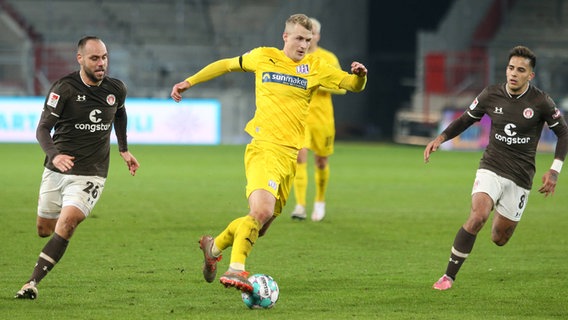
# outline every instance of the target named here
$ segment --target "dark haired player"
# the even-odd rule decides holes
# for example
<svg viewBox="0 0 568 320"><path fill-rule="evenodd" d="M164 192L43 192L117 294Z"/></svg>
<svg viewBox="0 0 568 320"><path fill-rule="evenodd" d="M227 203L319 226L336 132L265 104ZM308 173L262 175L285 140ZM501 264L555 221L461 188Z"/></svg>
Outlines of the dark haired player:
<svg viewBox="0 0 568 320"><path fill-rule="evenodd" d="M489 143L480 161L472 191L472 200L470 216L456 234L445 274L433 285L433 289L442 290L450 289L463 263L471 252L478 233L488 219L491 211L495 210L492 225L492 241L499 246L505 245L511 237L526 207L535 172L535 155L544 123L554 132L558 139L551 168L543 175L542 186L537 190L546 196L553 194L562 165L568 150L568 128L562 115L549 95L529 83L535 76L536 57L531 50L523 46L517 46L510 51L506 74L507 83L486 87L462 115L451 123L439 136L428 144L424 151L424 161L428 162L432 152L436 151L441 144L457 136L485 115L491 119Z"/></svg>
<svg viewBox="0 0 568 320"><path fill-rule="evenodd" d="M108 65L108 54L105 44L99 38L90 36L81 39L78 43L77 60L80 66L80 70L63 77L53 85L46 99L36 133L37 139L45 154L44 170L39 192L37 219L37 230L40 237L52 236L41 252L31 275L20 291L16 293L15 298L36 299L38 292L37 285L57 263L64 254L69 241L77 227L90 213L101 196L109 168L110 146L110 136L113 124L117 137L120 154L126 163L131 175L135 175L139 165L138 161L128 150L126 133L127 117L124 105L127 92L126 86L119 80L105 76Z"/></svg>

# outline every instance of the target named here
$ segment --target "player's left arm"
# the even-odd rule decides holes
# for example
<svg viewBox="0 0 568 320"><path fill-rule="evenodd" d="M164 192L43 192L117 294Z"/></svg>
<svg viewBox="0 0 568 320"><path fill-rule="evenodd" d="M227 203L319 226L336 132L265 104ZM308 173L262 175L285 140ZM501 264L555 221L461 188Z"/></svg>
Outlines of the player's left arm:
<svg viewBox="0 0 568 320"><path fill-rule="evenodd" d="M124 105L121 105L117 110L115 114L114 123L113 123L118 144L119 150L120 152L124 152L128 151L127 136L127 114Z"/></svg>
<svg viewBox="0 0 568 320"><path fill-rule="evenodd" d="M359 92L363 91L366 85L367 79L367 74L368 72L365 66L361 63L354 61L351 65L351 74L349 74L340 82L339 87L353 92Z"/></svg>
<svg viewBox="0 0 568 320"><path fill-rule="evenodd" d="M318 90L332 94L341 95L345 95L347 91L346 89L337 88L337 89L328 88L321 86L320 86Z"/></svg>
<svg viewBox="0 0 568 320"><path fill-rule="evenodd" d="M342 88L337 87L335 88L330 88L322 86L321 85L318 89L318 90L329 94L341 95L345 95L347 92L347 90ZM322 60L326 61L327 59L327 63L331 66L337 69L342 70L341 66L338 59L333 53L329 52L329 54L326 58Z"/></svg>
<svg viewBox="0 0 568 320"><path fill-rule="evenodd" d="M557 141L555 149L554 159L550 169L546 171L542 178L542 185L538 191L546 196L555 194L554 193L558 178L560 172L567 153L568 153L568 126L560 111L553 105L553 112L550 119L547 119L547 123L550 129L554 132L557 137Z"/></svg>
<svg viewBox="0 0 568 320"><path fill-rule="evenodd" d="M127 114L124 105L121 105L117 110L115 114L114 125L115 132L117 139L119 151L121 156L125 162L131 175L134 176L140 165L136 158L130 153L128 149L127 136Z"/></svg>

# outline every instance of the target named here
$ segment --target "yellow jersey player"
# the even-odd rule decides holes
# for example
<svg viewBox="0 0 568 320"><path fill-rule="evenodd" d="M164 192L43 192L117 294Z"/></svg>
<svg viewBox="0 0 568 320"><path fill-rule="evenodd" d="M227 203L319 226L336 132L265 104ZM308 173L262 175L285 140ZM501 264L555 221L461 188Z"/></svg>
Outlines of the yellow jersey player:
<svg viewBox="0 0 568 320"><path fill-rule="evenodd" d="M255 74L256 112L244 130L252 137L245 150L246 191L249 207L248 214L231 221L223 231L215 237L205 235L200 238L199 245L204 254L203 275L207 282L213 282L216 277L217 262L221 260L222 251L232 246L229 268L219 279L224 286L236 288L244 292L252 292L252 287L248 279L249 274L245 269L245 262L258 238L264 234L272 222L281 212L288 198L295 174L298 151L304 146L305 124L309 109L309 101L320 86L332 88L342 88L356 92L362 91L366 85L367 71L364 65L358 62L352 62L350 74L327 64L317 57L306 54L312 39L312 23L305 14L294 14L286 20L283 36L284 46L282 50L270 47L258 47L238 57L223 59L213 62L185 80L174 85L170 96L178 103L181 99L181 94L191 87L230 72L251 72Z"/></svg>
<svg viewBox="0 0 568 320"><path fill-rule="evenodd" d="M308 148L314 152L315 162L314 180L316 189L314 207L311 217L312 221L321 221L325 216L325 196L328 184L330 172L328 161L329 156L333 154L334 149L335 131L334 113L332 99L332 94L346 94L346 89L332 89L320 87L313 96L310 105L310 111L306 122L305 145L299 152L297 163L297 169L294 184L294 190L296 205L291 215L293 219L302 220L306 219L306 197L308 182L307 164ZM313 26L312 30L313 36L308 53L316 56L339 69L341 68L337 55L318 46L321 35L321 24L316 18L310 18Z"/></svg>

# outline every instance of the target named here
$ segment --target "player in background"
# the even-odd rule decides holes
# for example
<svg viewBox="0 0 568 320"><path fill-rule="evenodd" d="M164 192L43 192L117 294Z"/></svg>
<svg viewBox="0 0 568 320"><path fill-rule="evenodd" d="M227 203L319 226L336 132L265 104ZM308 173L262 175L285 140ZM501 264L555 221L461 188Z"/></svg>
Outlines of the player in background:
<svg viewBox="0 0 568 320"><path fill-rule="evenodd" d="M119 80L105 76L108 65L108 52L102 40L96 37L91 36L82 38L78 43L77 60L80 66L80 70L65 76L53 84L46 99L36 132L37 140L45 153L44 170L40 187L37 214L37 232L40 237L52 236L40 253L30 278L16 294L14 298L35 299L38 293L37 285L60 260L65 252L71 238L79 224L87 218L102 194L109 168L110 150L110 139L113 123L118 142L118 149L133 177L139 167L138 161L128 150L126 131L127 125L127 115L124 105L127 92L126 86Z"/></svg>
<svg viewBox="0 0 568 320"><path fill-rule="evenodd" d="M234 287L244 292L253 291L248 279L249 272L245 271L245 260L249 256L258 237L264 235L273 220L280 215L289 195L295 173L298 152L304 145L305 122L308 114L309 102L318 87L341 88L356 92L362 91L366 84L367 69L360 62L352 62L351 67L351 74L336 68L307 53L312 37L312 23L305 14L294 14L286 20L283 36L284 45L283 50L271 47L258 47L240 56L215 61L185 80L173 86L171 96L177 103L182 99L181 93L196 85L230 72L251 72L255 74L256 112L244 129L252 138L245 150L246 195L249 206L248 214L231 221L223 232L214 238L205 234L199 242L204 255L203 276L207 282L212 282L216 276L217 263L221 258L222 251L232 246L229 269L220 278L220 282L227 287Z"/></svg>
<svg viewBox="0 0 568 320"><path fill-rule="evenodd" d="M298 155L296 175L294 181L294 190L296 205L290 216L294 219L302 220L306 219L306 196L308 184L308 172L307 168L308 148L314 152L315 164L314 180L316 189L314 207L311 217L312 221L321 221L325 216L325 196L329 180L330 172L328 160L329 156L333 154L334 148L335 131L334 114L332 99L332 94L346 94L346 89L330 89L321 86L312 97L309 114L306 122L305 147L300 150ZM312 31L313 36L308 53L316 56L337 68L342 69L336 55L318 45L321 37L321 23L314 17L310 18L313 27Z"/></svg>
<svg viewBox="0 0 568 320"><path fill-rule="evenodd" d="M552 166L544 174L538 191L546 196L553 195L559 174L568 150L568 130L565 120L550 96L530 83L535 75L536 55L525 46L516 46L510 51L506 74L506 83L493 85L484 89L460 117L449 124L442 133L427 145L424 151L424 162L428 162L431 154L437 150L442 143L457 136L485 115L491 119L489 143L482 156L472 189L471 211L469 217L457 233L454 240L446 272L432 287L438 290L446 290L451 288L462 265L472 250L478 233L487 221L491 212L494 211L491 234L492 240L497 246L503 246L509 241L526 207L535 172L535 158L537 147L544 123L556 134L557 140Z"/></svg>

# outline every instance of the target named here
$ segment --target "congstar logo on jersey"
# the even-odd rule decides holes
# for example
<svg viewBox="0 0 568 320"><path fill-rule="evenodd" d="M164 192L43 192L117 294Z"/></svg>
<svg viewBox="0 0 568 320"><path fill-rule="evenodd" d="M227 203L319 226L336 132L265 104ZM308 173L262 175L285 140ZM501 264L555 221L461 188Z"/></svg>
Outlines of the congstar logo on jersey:
<svg viewBox="0 0 568 320"><path fill-rule="evenodd" d="M270 82L282 84L304 89L308 88L307 87L308 80L300 77L284 74L272 72L264 72L262 76L262 83Z"/></svg>
<svg viewBox="0 0 568 320"><path fill-rule="evenodd" d="M515 145L526 144L530 143L531 139L531 137L519 137L517 136L517 132L515 131L516 127L516 125L512 123L507 123L503 129L505 134L506 135L502 135L496 132L494 138L498 141L504 142L508 145Z"/></svg>
<svg viewBox="0 0 568 320"><path fill-rule="evenodd" d="M101 123L102 119L99 115L103 112L97 109L95 109L90 112L89 117L89 121L90 119L91 123L79 123L75 124L75 129L92 132L101 131L107 131L111 128L111 124L107 124Z"/></svg>

